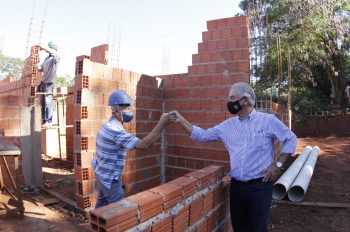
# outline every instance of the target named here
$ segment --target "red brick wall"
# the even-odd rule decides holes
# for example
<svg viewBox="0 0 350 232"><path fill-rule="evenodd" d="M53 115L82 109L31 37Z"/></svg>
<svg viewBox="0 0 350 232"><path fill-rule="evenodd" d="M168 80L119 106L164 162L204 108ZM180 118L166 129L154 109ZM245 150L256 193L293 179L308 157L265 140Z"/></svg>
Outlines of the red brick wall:
<svg viewBox="0 0 350 232"><path fill-rule="evenodd" d="M209 128L232 116L227 111L226 105L229 88L236 82L249 82L249 48L248 21L247 17L240 16L231 18L220 19L206 22L208 31L202 33L202 42L198 44L198 53L192 56L192 65L188 67L188 74L161 76L165 81L165 106L167 111L173 110L177 110L190 122L203 128ZM202 168L210 164L219 164L224 165L225 171L229 171L229 160L228 153L221 142L201 143L191 141L188 136L179 125L171 125L167 130L167 153L166 178L169 180L176 178L194 170Z"/></svg>
<svg viewBox="0 0 350 232"><path fill-rule="evenodd" d="M307 120L294 124L293 125L293 130L299 138L306 137L327 137L331 136L340 137L350 137L350 115L339 115L337 116L322 117L320 116L310 116Z"/></svg>
<svg viewBox="0 0 350 232"><path fill-rule="evenodd" d="M38 46L33 46L31 49L31 54L25 61L25 65L23 70L21 79L11 82L10 78L0 81L0 133L15 144L16 146L20 147L20 110L22 106L32 105L34 102L34 98L28 98L35 95L36 87L40 81L40 75L37 69L37 64L39 60L39 50ZM15 178L14 165L14 156L7 156L6 161L9 167L12 177ZM0 162L2 169L4 180L6 186L11 186L8 177L4 175L4 163ZM23 182L23 176L21 173L20 178L22 184ZM21 161L19 161L19 169L21 172Z"/></svg>
<svg viewBox="0 0 350 232"><path fill-rule="evenodd" d="M228 198L229 186L226 178L222 180L223 172L223 168L219 166L210 166L196 171L159 186L126 198L120 202L90 211L90 223L93 231L124 231L129 229L137 231L196 231L200 232L209 231L232 231L229 215L229 202Z"/></svg>
<svg viewBox="0 0 350 232"><path fill-rule="evenodd" d="M72 123L74 128L68 130L67 136L72 139L67 139L67 148L69 151L73 150L76 179L76 196L78 208L87 209L94 207L97 194L97 183L90 162L95 154L96 146L96 135L102 123L108 119L111 115L110 107L108 107L108 98L113 91L120 89L125 90L135 101L131 108L135 118L129 123L123 124L126 130L140 138L142 138L150 132L159 120L161 113L162 91L158 86L158 82L156 78L141 74L108 66L104 64L93 62L89 59L96 55L91 54L90 58L87 56L81 56L77 57L76 66L76 73L74 89L74 98L69 98L68 105L67 123ZM160 184L160 142L149 149L144 151L129 151L123 175L123 182L126 186L125 192L127 196ZM99 45L98 56L104 56ZM73 138L73 149L71 142Z"/></svg>

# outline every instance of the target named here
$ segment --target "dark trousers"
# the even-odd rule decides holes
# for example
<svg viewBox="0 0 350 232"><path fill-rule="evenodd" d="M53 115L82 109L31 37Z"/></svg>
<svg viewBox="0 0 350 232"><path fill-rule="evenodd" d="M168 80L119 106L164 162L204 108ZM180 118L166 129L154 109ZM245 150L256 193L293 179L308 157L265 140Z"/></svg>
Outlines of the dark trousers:
<svg viewBox="0 0 350 232"><path fill-rule="evenodd" d="M43 123L52 123L53 111L54 106L53 99L53 95L54 83L45 83L41 82L38 89L39 92L48 93L46 94L41 96L41 105L42 119Z"/></svg>
<svg viewBox="0 0 350 232"><path fill-rule="evenodd" d="M238 181L232 178L231 180L230 193L230 202L231 220L234 232L266 232L267 230L269 216L271 204L272 196L273 182L262 182L262 178L257 179L246 182Z"/></svg>

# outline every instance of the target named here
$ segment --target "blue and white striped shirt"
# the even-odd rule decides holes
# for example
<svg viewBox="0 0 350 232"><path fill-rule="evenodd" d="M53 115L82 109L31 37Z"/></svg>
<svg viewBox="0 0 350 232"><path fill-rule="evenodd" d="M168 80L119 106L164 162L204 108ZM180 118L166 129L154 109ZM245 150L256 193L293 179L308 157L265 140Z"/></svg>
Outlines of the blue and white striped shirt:
<svg viewBox="0 0 350 232"><path fill-rule="evenodd" d="M96 140L96 156L92 161L92 165L95 171L96 176L101 183L110 190L111 184L114 179L119 180L120 177L123 171L126 159L126 150L133 150L138 143L139 143L140 139L125 131L122 125L116 118L112 116L111 118L102 125L97 135Z"/></svg>
<svg viewBox="0 0 350 232"><path fill-rule="evenodd" d="M245 181L262 177L264 176L268 168L273 161L274 147L274 139L280 140L283 144L282 153L294 153L297 145L297 139L295 134L273 114L262 113L253 110L248 117L241 119L238 117L233 117L226 120L216 126L206 130L193 125L191 137L193 141L207 142L221 140L224 144L230 155L230 168L231 166L230 176L238 180Z"/></svg>

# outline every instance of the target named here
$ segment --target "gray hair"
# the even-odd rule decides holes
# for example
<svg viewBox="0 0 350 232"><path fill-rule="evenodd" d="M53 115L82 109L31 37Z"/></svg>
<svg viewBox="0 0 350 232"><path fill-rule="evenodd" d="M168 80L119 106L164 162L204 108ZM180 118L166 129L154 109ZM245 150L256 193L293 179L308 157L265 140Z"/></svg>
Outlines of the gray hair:
<svg viewBox="0 0 350 232"><path fill-rule="evenodd" d="M118 105L112 105L111 108L112 113L113 113L120 110L120 106Z"/></svg>
<svg viewBox="0 0 350 232"><path fill-rule="evenodd" d="M237 82L239 83L235 83L231 88L232 91L233 87L235 89L237 94L238 94L239 98L247 97L250 105L253 106L255 105L256 97L255 93L253 89L250 84L242 82Z"/></svg>

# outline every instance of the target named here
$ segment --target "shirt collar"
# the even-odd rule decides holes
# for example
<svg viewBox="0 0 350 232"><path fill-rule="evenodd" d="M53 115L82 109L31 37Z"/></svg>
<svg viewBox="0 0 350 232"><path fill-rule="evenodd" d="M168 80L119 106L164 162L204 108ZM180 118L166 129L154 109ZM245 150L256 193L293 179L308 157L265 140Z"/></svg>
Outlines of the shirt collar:
<svg viewBox="0 0 350 232"><path fill-rule="evenodd" d="M121 122L112 115L108 121L116 124L120 124L121 126Z"/></svg>
<svg viewBox="0 0 350 232"><path fill-rule="evenodd" d="M256 110L254 108L250 113L245 119L253 120L252 119L254 118L256 114ZM239 117L240 120L242 120L244 119Z"/></svg>

